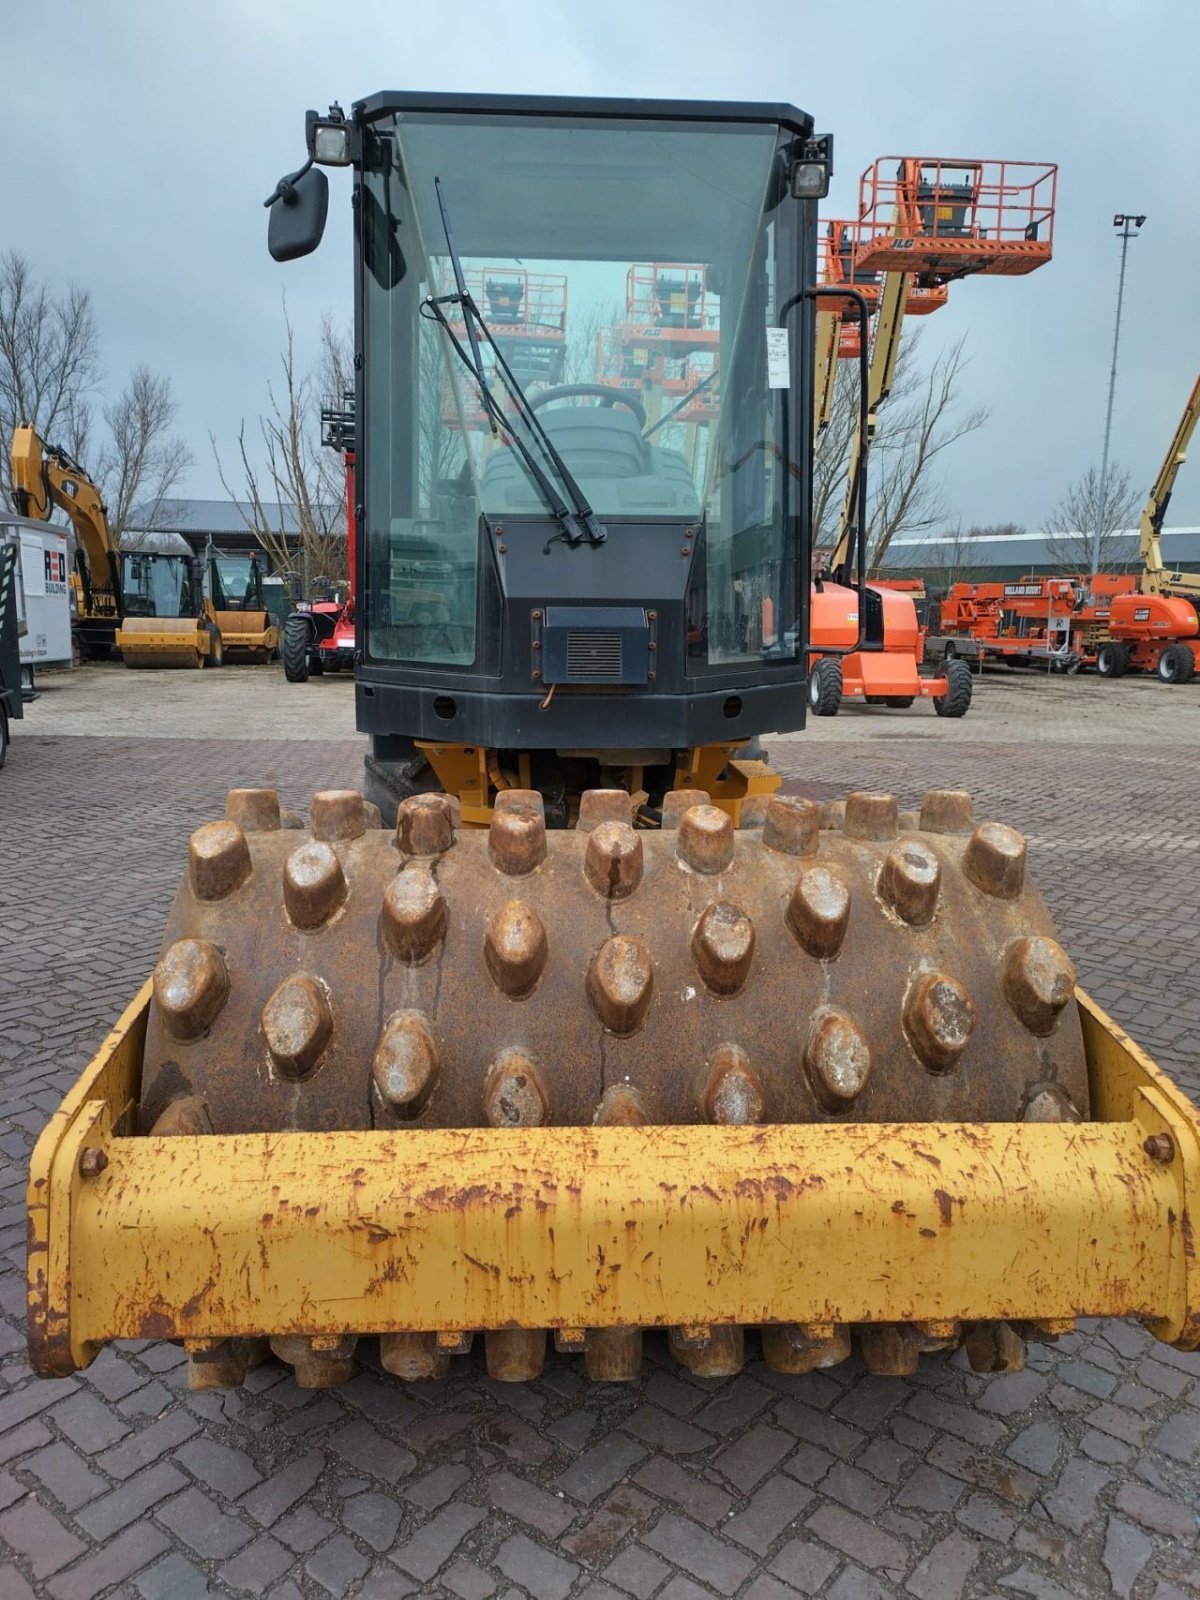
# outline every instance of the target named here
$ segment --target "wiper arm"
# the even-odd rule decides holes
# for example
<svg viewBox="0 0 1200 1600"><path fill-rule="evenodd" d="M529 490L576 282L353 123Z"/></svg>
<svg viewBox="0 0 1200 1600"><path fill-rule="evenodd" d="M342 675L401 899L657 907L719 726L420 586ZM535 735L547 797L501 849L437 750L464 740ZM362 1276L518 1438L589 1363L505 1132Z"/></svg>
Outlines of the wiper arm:
<svg viewBox="0 0 1200 1600"><path fill-rule="evenodd" d="M560 525L562 539L574 546L582 542L584 535L558 490L524 441L513 429L489 386L481 364L477 366L459 340L442 308L444 302L468 304L455 295L437 298L428 296L424 303L432 319L438 322L449 336L454 351L475 379L483 407L494 435L502 434L505 440L516 448L551 512Z"/></svg>
<svg viewBox="0 0 1200 1600"><path fill-rule="evenodd" d="M561 537L574 547L586 538L595 545L605 542L607 534L529 401L466 286L461 261L454 243L439 177L434 182L447 249L455 279L456 296L431 298L426 302L451 337L456 349L472 370L494 433L498 423L516 446L561 526ZM520 418L547 457L575 506L573 516L500 408L488 385L476 332L476 324L491 347L509 393L516 402ZM447 299L456 300L462 309L471 352L469 361L440 307Z"/></svg>

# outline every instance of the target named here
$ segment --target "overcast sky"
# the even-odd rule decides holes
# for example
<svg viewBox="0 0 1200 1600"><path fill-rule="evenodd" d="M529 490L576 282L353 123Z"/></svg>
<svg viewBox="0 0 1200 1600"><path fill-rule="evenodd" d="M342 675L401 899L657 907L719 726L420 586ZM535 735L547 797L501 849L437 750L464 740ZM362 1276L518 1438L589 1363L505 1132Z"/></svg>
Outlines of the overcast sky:
<svg viewBox="0 0 1200 1600"><path fill-rule="evenodd" d="M322 250L305 261L280 268L266 256L264 196L303 156L303 110L395 88L793 101L836 135L838 172L827 215L853 214L859 172L880 154L935 154L1057 161L1061 167L1054 262L1028 278L972 280L954 287L948 307L923 323L922 358L966 332L971 360L962 401L992 407L987 428L956 446L945 473L950 514L968 525L1014 520L1035 529L1064 486L1100 457L1120 251L1111 224L1114 211L1146 212L1147 228L1131 246L1112 450L1143 492L1152 480L1200 362L1197 77L1200 13L1188 0L1008 0L999 6L948 0L935 7L860 0L852 6L802 0L537 0L315 4L312 0L62 0L19 10L20 25L4 28L6 150L0 247L19 247L41 275L91 288L113 387L141 360L171 377L195 463L182 492L220 495L208 434L232 455L240 417L256 418L279 360L282 288L302 343L311 351L323 310L350 318L349 174L331 172L331 221ZM1200 445L1171 505L1170 525L1200 524ZM0 16L17 17L17 0L0 0Z"/></svg>

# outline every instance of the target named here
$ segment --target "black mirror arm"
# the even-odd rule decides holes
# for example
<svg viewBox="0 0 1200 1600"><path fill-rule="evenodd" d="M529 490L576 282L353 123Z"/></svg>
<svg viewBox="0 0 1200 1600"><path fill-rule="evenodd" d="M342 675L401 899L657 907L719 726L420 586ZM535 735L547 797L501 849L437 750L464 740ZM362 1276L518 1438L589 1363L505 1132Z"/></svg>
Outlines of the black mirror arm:
<svg viewBox="0 0 1200 1600"><path fill-rule="evenodd" d="M272 194L263 202L264 208L269 208L278 201L282 200L285 205L296 204L295 184L308 173L314 164L311 156L300 169L281 178Z"/></svg>

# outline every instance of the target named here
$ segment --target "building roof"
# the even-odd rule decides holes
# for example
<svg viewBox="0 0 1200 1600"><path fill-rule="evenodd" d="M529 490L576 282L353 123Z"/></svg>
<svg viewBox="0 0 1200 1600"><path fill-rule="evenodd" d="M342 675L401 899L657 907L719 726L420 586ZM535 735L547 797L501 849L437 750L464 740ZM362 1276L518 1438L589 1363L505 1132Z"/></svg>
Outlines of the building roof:
<svg viewBox="0 0 1200 1600"><path fill-rule="evenodd" d="M249 534L246 518L250 516L250 503L223 499L172 498L164 499L156 508L153 502L136 506L131 513L129 527L132 532L176 532L192 536L210 534ZM272 502L263 502L263 509L273 529L283 528L290 535L299 535L299 521L295 506ZM344 512L341 506L322 507L332 532L342 531Z"/></svg>
<svg viewBox="0 0 1200 1600"><path fill-rule="evenodd" d="M998 537L953 534L930 537L897 537L891 541L881 563L884 569L963 567L1017 567L1026 570L1049 566L1064 566L1060 553L1064 545L1087 546L1088 536L1081 533L1063 533L1048 541L1044 535L1024 533ZM1169 567L1200 568L1200 526L1164 529L1161 538L1163 557ZM1105 564L1131 566L1139 563L1139 530L1131 529L1105 538Z"/></svg>

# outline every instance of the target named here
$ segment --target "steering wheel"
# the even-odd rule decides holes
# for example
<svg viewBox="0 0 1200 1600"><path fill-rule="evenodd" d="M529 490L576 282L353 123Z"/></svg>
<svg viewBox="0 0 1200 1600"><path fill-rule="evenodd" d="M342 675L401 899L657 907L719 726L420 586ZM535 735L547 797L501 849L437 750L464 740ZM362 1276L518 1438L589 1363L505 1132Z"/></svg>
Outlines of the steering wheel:
<svg viewBox="0 0 1200 1600"><path fill-rule="evenodd" d="M580 396L598 396L606 407L612 407L618 404L627 407L634 415L641 429L646 424L646 413L644 405L632 392L598 383L580 383L555 386L545 390L533 397L529 403L532 410L537 410L557 400Z"/></svg>

